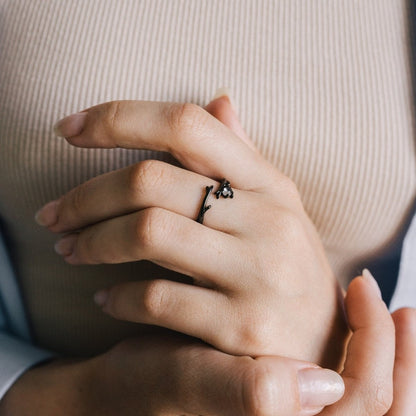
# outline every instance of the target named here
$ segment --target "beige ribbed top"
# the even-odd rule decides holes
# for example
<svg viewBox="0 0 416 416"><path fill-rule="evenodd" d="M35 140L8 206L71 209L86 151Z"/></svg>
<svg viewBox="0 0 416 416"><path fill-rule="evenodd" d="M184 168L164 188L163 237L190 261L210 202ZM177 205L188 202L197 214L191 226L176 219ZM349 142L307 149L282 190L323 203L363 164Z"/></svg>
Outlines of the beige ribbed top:
<svg viewBox="0 0 416 416"><path fill-rule="evenodd" d="M0 214L12 239L14 259L30 317L38 342L43 346L67 353L88 354L102 350L124 336L137 332L138 326L122 324L102 315L90 300L94 291L116 281L150 276L151 271L143 272L141 264L73 267L65 264L53 251L54 236L34 223L33 215L40 206L93 176L155 155L150 152L115 150L83 150L74 148L52 134L52 125L58 118L97 103L117 99L136 99L184 101L205 105L218 87L227 86L231 89L244 126L265 156L298 184L307 210L318 228L337 276L344 282L353 276L366 261L382 254L392 242L406 217L416 193L416 161L408 48L406 0L162 0L0 0Z"/></svg>

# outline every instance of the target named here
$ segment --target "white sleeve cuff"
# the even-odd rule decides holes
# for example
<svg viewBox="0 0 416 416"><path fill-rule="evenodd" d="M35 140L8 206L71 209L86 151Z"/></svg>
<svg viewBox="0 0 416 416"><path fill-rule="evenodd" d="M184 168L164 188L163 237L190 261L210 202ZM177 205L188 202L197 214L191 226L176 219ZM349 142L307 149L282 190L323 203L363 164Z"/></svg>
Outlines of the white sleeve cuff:
<svg viewBox="0 0 416 416"><path fill-rule="evenodd" d="M24 342L3 332L0 332L0 400L16 380L27 370L31 367L54 356L53 353L40 349L26 342Z"/></svg>
<svg viewBox="0 0 416 416"><path fill-rule="evenodd" d="M403 244L398 280L396 286L389 308L391 312L403 307L409 307L416 308L416 215L414 215L413 219L404 239Z"/></svg>

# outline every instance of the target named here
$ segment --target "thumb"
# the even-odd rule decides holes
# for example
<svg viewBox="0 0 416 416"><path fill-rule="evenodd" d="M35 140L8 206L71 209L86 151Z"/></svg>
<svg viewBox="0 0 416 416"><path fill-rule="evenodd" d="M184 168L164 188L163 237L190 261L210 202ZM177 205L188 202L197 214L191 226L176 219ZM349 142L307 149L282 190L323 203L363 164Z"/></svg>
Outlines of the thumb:
<svg viewBox="0 0 416 416"><path fill-rule="evenodd" d="M192 414L214 414L220 416L250 416L254 415L271 416L311 416L320 413L323 407L338 401L344 393L344 384L341 377L336 373L327 369L323 369L312 364L284 357L273 356L253 358L225 354L201 344L193 346L191 355L189 349L184 350L186 355L181 357L185 364L185 372L181 374L182 388L180 392L176 391L174 399L178 401L176 410ZM182 355L177 352L177 358Z"/></svg>
<svg viewBox="0 0 416 416"><path fill-rule="evenodd" d="M321 414L326 416L338 414L385 415L391 405L393 388L393 368L395 352L395 342L394 325L387 308L382 300L380 290L376 282L368 270L364 270L362 276L356 278L350 283L345 301L348 322L353 333L348 346L347 355L342 376L345 383L345 394L343 399Z"/></svg>
<svg viewBox="0 0 416 416"><path fill-rule="evenodd" d="M228 127L244 141L248 146L254 150L257 150L254 144L245 131L242 126L238 116L231 102L227 89L221 87L216 93L214 98L204 109Z"/></svg>

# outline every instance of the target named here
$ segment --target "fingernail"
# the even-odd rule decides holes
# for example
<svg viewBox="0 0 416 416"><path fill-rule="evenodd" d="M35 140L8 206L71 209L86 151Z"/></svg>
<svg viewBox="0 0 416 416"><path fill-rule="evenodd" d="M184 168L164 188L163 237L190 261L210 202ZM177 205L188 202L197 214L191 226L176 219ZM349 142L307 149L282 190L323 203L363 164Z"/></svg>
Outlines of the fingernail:
<svg viewBox="0 0 416 416"><path fill-rule="evenodd" d="M56 253L65 257L70 255L73 253L76 241L79 235L75 234L71 234L64 237L57 241L54 247Z"/></svg>
<svg viewBox="0 0 416 416"><path fill-rule="evenodd" d="M51 226L57 222L57 216L58 200L54 200L44 205L35 215L35 220L39 225L44 226Z"/></svg>
<svg viewBox="0 0 416 416"><path fill-rule="evenodd" d="M105 289L104 289L95 293L93 298L95 303L99 306L104 306L109 296L109 291Z"/></svg>
<svg viewBox="0 0 416 416"><path fill-rule="evenodd" d="M213 101L218 98L223 97L227 97L230 103L234 110L235 112L235 108L234 101L230 92L230 89L226 87L220 87L222 88L218 88L212 99L212 101Z"/></svg>
<svg viewBox="0 0 416 416"><path fill-rule="evenodd" d="M382 296L381 291L377 282L374 277L367 268L362 271L362 276L373 288L375 292L380 299L382 299Z"/></svg>
<svg viewBox="0 0 416 416"><path fill-rule="evenodd" d="M317 368L307 368L299 371L298 376L299 390L301 405L304 410L320 408L334 403L340 399L343 396L345 387L341 376L335 372L327 369Z"/></svg>
<svg viewBox="0 0 416 416"><path fill-rule="evenodd" d="M54 131L57 136L62 137L70 137L78 135L83 131L86 122L87 112L80 112L68 116L58 121L54 126Z"/></svg>

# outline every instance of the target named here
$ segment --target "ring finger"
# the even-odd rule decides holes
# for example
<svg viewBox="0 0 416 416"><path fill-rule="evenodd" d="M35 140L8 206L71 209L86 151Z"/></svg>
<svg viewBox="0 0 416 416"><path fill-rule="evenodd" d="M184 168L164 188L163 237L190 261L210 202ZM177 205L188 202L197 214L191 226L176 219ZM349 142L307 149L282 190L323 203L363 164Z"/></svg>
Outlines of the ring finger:
<svg viewBox="0 0 416 416"><path fill-rule="evenodd" d="M205 215L204 224L214 229L235 235L241 232L242 224L246 223L247 218L246 211L252 200L251 192L233 190L236 196L231 202L221 197L217 199L214 192L221 186L218 182L195 173L155 160L148 160L120 170L101 175L82 184L72 190L58 200L48 203L37 215L38 221L54 232L66 232L73 231L104 220L152 207L159 207L195 220L203 206L207 186L212 186L213 190L208 196L205 206L211 205L212 209Z"/></svg>

